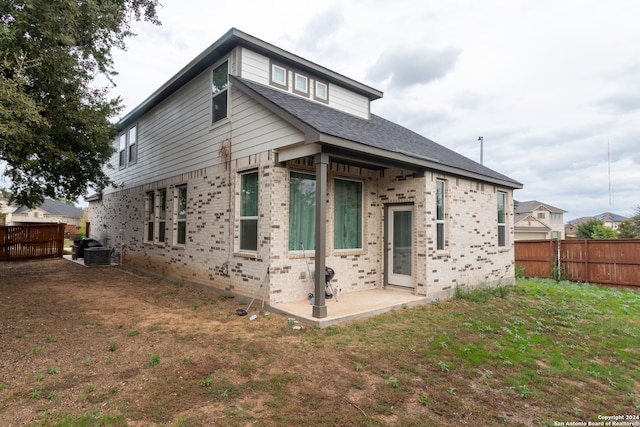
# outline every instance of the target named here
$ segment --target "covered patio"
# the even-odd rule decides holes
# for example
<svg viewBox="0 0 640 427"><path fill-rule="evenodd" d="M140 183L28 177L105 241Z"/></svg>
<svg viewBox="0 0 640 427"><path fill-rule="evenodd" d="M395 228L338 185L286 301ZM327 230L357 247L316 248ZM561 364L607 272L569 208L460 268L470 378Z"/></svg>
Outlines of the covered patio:
<svg viewBox="0 0 640 427"><path fill-rule="evenodd" d="M313 315L313 307L308 300L304 300L272 305L271 310L295 319L302 323L320 327L325 327L337 324L341 324L412 306L421 305L428 303L427 297L416 295L407 290L390 287L377 289L340 294L338 298L325 299L327 313L326 317L318 318Z"/></svg>

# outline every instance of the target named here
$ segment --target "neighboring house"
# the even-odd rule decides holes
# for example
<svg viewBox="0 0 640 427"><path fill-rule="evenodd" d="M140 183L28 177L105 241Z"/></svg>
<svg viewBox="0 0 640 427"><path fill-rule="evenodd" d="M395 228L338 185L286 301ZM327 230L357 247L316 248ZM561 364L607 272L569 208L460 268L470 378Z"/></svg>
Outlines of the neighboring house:
<svg viewBox="0 0 640 427"><path fill-rule="evenodd" d="M514 240L534 240L557 239L564 239L564 224L563 215L566 211L538 201L533 200L524 202L514 201L515 225Z"/></svg>
<svg viewBox="0 0 640 427"><path fill-rule="evenodd" d="M11 221L11 215L16 208L10 204L8 199L0 198L0 226L4 226L8 225Z"/></svg>
<svg viewBox="0 0 640 427"><path fill-rule="evenodd" d="M75 238L77 231L81 225L81 220L84 214L83 210L60 201L50 199L46 199L41 205L32 209L22 206L14 210L11 214L11 218L6 225L19 225L38 224L61 223L65 223L65 236L71 239Z"/></svg>
<svg viewBox="0 0 640 427"><path fill-rule="evenodd" d="M89 198L90 222L104 227L104 236L122 240L124 263L205 284L235 294L258 297L266 294L267 305L306 299L311 290L324 289L325 264L336 270L333 282L343 293L394 286L434 300L451 296L456 285L507 284L514 282L513 219L513 191L523 185L417 134L371 113L370 102L382 97L381 92L233 28L121 120L121 132L115 143L112 169L105 169L117 185ZM327 316L323 298L316 297L312 315L319 318ZM307 272L307 261L319 274L313 286Z"/></svg>
<svg viewBox="0 0 640 427"><path fill-rule="evenodd" d="M592 219L597 219L603 222L605 226L606 226L614 230L617 230L620 223L628 219L628 218L614 213L606 212L601 214L589 217L581 217L570 221L566 224L565 229L566 235L569 237L576 237L578 225L583 222Z"/></svg>

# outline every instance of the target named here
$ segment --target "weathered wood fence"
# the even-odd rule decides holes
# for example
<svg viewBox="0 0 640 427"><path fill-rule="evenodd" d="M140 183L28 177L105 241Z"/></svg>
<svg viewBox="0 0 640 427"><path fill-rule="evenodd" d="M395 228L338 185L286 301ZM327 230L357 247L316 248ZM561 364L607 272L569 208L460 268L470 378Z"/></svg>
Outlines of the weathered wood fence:
<svg viewBox="0 0 640 427"><path fill-rule="evenodd" d="M525 277L533 277L552 278L559 258L559 271L567 280L600 284L633 287L640 287L640 239L572 239L568 240L528 240L515 242L515 263L524 269Z"/></svg>
<svg viewBox="0 0 640 427"><path fill-rule="evenodd" d="M65 224L39 224L35 225L15 226L4 226L0 227L0 261L8 261L62 257L64 248L64 238Z"/></svg>

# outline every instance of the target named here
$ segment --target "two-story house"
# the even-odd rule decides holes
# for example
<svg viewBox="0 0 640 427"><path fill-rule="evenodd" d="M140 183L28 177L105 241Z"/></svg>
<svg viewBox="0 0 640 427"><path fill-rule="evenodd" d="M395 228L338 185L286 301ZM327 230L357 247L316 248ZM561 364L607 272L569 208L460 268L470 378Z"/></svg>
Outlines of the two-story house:
<svg viewBox="0 0 640 427"><path fill-rule="evenodd" d="M90 221L123 242L125 263L241 295L261 297L264 288L268 305L306 299L310 292L317 291L312 316L320 318L327 316L324 294L325 265L336 271L333 283L342 293L391 287L408 290L431 300L451 296L456 285L508 284L514 281L513 224L513 191L523 184L475 162L420 135L371 113L371 102L382 97L382 92L233 28L122 119L109 174L117 185L90 198ZM318 274L308 277L307 261Z"/></svg>
<svg viewBox="0 0 640 427"><path fill-rule="evenodd" d="M538 201L533 200L524 202L514 201L515 225L514 240L520 240L564 239L564 224L563 216L566 211Z"/></svg>
<svg viewBox="0 0 640 427"><path fill-rule="evenodd" d="M616 231L621 223L629 218L614 213L608 212L603 213L589 217L582 217L571 220L566 224L565 228L565 232L567 237L576 237L577 233L578 225L583 222L593 219L596 219L603 222L604 225Z"/></svg>

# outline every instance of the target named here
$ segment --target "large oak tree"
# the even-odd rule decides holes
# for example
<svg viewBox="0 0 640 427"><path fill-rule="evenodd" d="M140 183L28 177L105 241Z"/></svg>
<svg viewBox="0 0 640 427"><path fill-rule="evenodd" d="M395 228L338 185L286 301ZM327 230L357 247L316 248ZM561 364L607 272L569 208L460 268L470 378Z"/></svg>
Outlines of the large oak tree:
<svg viewBox="0 0 640 427"><path fill-rule="evenodd" d="M36 206L46 197L75 200L86 192L89 187L99 190L111 183L103 170L113 151L112 141L117 130L111 120L120 110L120 98L109 98L109 87L97 87L95 78L102 74L110 80L115 73L111 52L113 48L125 49L125 38L132 36L131 22L142 19L159 25L156 12L157 0L0 0L0 171L9 179L13 201L21 205Z"/></svg>

